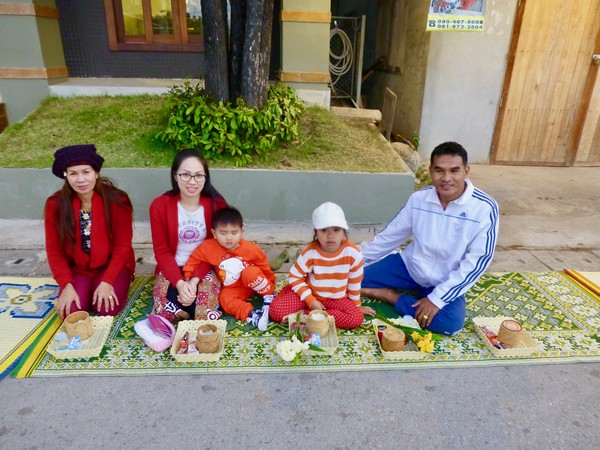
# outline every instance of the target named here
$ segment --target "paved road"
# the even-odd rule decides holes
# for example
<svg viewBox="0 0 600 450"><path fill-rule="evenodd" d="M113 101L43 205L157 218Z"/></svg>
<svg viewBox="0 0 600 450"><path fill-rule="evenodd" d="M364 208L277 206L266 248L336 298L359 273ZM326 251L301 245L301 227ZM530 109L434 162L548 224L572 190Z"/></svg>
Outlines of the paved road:
<svg viewBox="0 0 600 450"><path fill-rule="evenodd" d="M114 377L5 380L0 381L0 449L41 448L301 448L420 448L595 449L600 447L600 364L594 363L579 364L303 374L245 375L208 375L156 377ZM470 179L498 200L502 214L501 231L492 271L541 271L568 268L600 271L600 168L541 168L498 166L474 166ZM0 221L0 275L41 275L47 273L39 223ZM308 224L250 224L246 235L274 254L285 248L294 249L290 242L311 238ZM146 224L137 224L136 247L143 269L153 269ZM379 225L354 227L350 237L356 241L367 239Z"/></svg>

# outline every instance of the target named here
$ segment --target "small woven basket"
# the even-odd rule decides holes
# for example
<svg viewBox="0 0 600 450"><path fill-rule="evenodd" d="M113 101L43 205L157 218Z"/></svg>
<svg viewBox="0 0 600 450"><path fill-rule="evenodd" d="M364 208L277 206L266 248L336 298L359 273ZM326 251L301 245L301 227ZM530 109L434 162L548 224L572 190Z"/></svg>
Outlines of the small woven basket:
<svg viewBox="0 0 600 450"><path fill-rule="evenodd" d="M195 343L196 347L200 353L216 353L219 349L220 344L219 339L219 335L217 326L213 324L203 324L198 327Z"/></svg>
<svg viewBox="0 0 600 450"><path fill-rule="evenodd" d="M91 319L88 312L84 311L77 311L67 316L64 321L64 327L69 339L79 335L81 340L88 339L93 334L94 330Z"/></svg>
<svg viewBox="0 0 600 450"><path fill-rule="evenodd" d="M307 321L307 330L309 334L319 334L321 338L327 336L329 329L329 315L326 311L322 310L314 310L309 313ZM315 318L315 316L319 317L319 315L324 316L321 318Z"/></svg>
<svg viewBox="0 0 600 450"><path fill-rule="evenodd" d="M183 320L178 323L177 328L177 332L172 346L170 352L171 356L179 363L198 363L215 362L219 360L223 353L224 349L224 338L226 333L227 321L220 319L218 320ZM178 354L177 352L185 332L189 332L191 336L197 336L199 327L206 324L211 324L217 326L217 334L218 350L213 353L200 353L199 351L194 353ZM194 350L199 349L195 346Z"/></svg>
<svg viewBox="0 0 600 450"><path fill-rule="evenodd" d="M505 348L513 348L519 346L522 342L524 337L523 328L516 320L508 319L501 322L497 335L499 340Z"/></svg>
<svg viewBox="0 0 600 450"><path fill-rule="evenodd" d="M383 350L388 351L400 351L404 348L405 344L405 333L401 330L392 326L388 326L382 333L381 346Z"/></svg>
<svg viewBox="0 0 600 450"><path fill-rule="evenodd" d="M88 359L97 357L103 349L111 330L114 318L111 316L95 316L90 318L94 329L93 335L87 340L81 341L82 348L74 350L57 350L56 345L56 341L52 340L48 346L47 352L57 359Z"/></svg>
<svg viewBox="0 0 600 450"><path fill-rule="evenodd" d="M472 319L475 330L477 334L491 353L497 358L505 358L528 357L532 354L541 350L542 346L538 341L531 336L529 332L524 328L521 332L522 336L522 341L517 347L511 348L506 348L499 349L494 346L484 332L482 327L487 327L492 333L499 336L499 332L502 322L506 320L514 320L514 318L502 316L496 317L491 317L477 316Z"/></svg>

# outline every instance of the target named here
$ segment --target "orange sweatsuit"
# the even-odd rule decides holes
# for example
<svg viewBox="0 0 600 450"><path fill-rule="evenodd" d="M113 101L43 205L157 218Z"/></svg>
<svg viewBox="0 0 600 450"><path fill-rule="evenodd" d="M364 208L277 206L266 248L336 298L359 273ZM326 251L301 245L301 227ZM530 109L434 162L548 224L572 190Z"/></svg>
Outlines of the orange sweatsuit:
<svg viewBox="0 0 600 450"><path fill-rule="evenodd" d="M214 239L207 239L194 250L183 269L183 273L186 278L204 275L199 273L195 270L204 263L211 264L223 284L219 298L220 304L224 312L241 320L247 319L253 307L251 303L247 302L248 298L256 292L264 296L273 294L275 286L276 277L270 267L265 253L255 244L243 239L240 240L240 244L235 250L229 250L223 247Z"/></svg>

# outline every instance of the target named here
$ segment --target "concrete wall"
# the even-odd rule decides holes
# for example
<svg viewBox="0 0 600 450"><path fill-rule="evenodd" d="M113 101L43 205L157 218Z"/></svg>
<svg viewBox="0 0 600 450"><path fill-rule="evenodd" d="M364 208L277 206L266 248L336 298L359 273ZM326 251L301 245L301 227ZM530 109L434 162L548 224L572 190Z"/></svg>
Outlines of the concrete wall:
<svg viewBox="0 0 600 450"><path fill-rule="evenodd" d="M510 41L514 23L517 0L487 0L486 5L485 29L483 33L475 32L431 32L420 132L421 144L420 154L427 158L432 149L443 141L456 140L466 147L472 163L488 163L508 56Z"/></svg>
<svg viewBox="0 0 600 450"><path fill-rule="evenodd" d="M414 176L407 167L405 173L370 174L363 173L311 172L234 169L211 169L212 182L232 206L238 207L248 221L310 222L313 209L324 201L332 201L341 205L349 222L374 224L387 223L405 203L414 188ZM61 187L63 182L52 175L49 169L14 169L0 168L0 192L4 193L0 207L0 219L38 219L42 217L46 198ZM170 188L169 169L108 169L102 171L103 175L113 178L131 197L135 210L135 220L147 221L150 201Z"/></svg>
<svg viewBox="0 0 600 450"><path fill-rule="evenodd" d="M6 105L6 111L10 123L19 121L37 107L42 99L49 95L48 83L63 80L66 78L42 73L43 69L62 69L66 71L60 38L58 22L55 18L38 16L31 14L0 14L0 95ZM10 2L21 6L38 5L52 9L55 5L54 0L36 1ZM25 76L17 72L24 70L38 71ZM4 3L6 7L7 2L0 2L0 6Z"/></svg>
<svg viewBox="0 0 600 450"><path fill-rule="evenodd" d="M65 67L65 61L61 39L59 24L58 20L41 17L36 17L36 23L39 43L41 47L42 56L44 64L44 67L50 68ZM54 78L50 80L51 83L55 82L59 82L66 79L66 76L59 78ZM19 49L20 45L17 46Z"/></svg>
<svg viewBox="0 0 600 450"><path fill-rule="evenodd" d="M419 133L420 127L427 69L427 58L429 47L430 33L425 30L425 26L428 9L428 2L409 2L407 10L408 14L407 22L406 41L403 64L401 72L389 72L377 71L369 81L363 87L363 91L367 96L367 108L382 109L385 87L390 88L397 96L397 101L393 125L393 131L410 140L414 135Z"/></svg>
<svg viewBox="0 0 600 450"><path fill-rule="evenodd" d="M10 124L17 122L23 119L40 105L40 102L49 96L49 91L48 80L42 79L6 79L0 81L0 93L5 104L9 123Z"/></svg>
<svg viewBox="0 0 600 450"><path fill-rule="evenodd" d="M300 21L294 19L281 22L281 62L282 80L289 86L297 90L298 96L309 104L315 104L326 108L330 107L330 90L326 81L315 81L308 78L307 74L320 74L326 77L329 73L329 37L330 23ZM305 12L330 13L330 0L282 0L282 12ZM280 19L274 17L274 21Z"/></svg>

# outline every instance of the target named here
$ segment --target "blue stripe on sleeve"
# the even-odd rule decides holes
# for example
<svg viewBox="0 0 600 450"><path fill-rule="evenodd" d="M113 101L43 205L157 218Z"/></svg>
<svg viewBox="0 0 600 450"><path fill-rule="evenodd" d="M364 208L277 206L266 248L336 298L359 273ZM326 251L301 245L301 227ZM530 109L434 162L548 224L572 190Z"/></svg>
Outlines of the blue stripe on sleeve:
<svg viewBox="0 0 600 450"><path fill-rule="evenodd" d="M496 233L496 225L498 218L498 207L496 202L486 194L478 189L474 189L473 197L488 204L490 208L490 213L489 217L491 222L487 234L485 253L479 258L475 267L461 283L449 290L440 298L446 304L459 296L461 291L467 286L475 282L483 273L490 263L493 256L497 238Z"/></svg>

